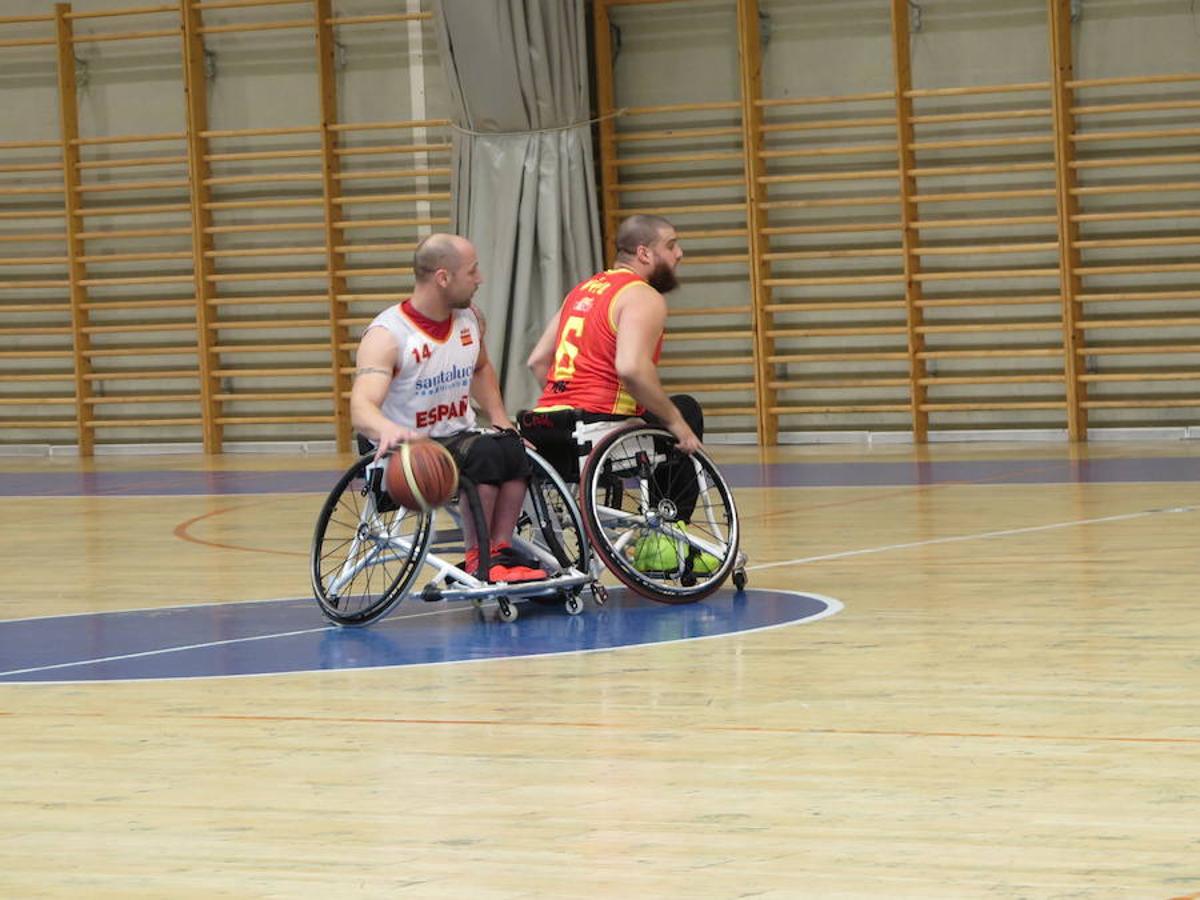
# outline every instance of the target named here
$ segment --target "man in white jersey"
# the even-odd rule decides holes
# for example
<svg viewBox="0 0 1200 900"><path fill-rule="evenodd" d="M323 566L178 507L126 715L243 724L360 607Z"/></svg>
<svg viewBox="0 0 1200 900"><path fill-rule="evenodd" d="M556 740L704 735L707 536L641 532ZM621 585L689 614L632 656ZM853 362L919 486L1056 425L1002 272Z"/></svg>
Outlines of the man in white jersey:
<svg viewBox="0 0 1200 900"><path fill-rule="evenodd" d="M524 499L530 470L522 442L507 415L495 373L484 344L485 319L471 301L482 280L475 249L469 240L449 234L432 234L419 243L414 255L415 287L411 298L380 313L364 331L357 351L356 374L350 401L352 422L358 433L375 445L377 459L404 441L425 436L445 444L457 460L462 478L475 485L483 524L490 534L488 580L513 582L546 578L546 573L509 546ZM466 570L477 575L481 563L474 516L463 499L462 517L467 553ZM477 430L472 399L489 418L496 431Z"/></svg>

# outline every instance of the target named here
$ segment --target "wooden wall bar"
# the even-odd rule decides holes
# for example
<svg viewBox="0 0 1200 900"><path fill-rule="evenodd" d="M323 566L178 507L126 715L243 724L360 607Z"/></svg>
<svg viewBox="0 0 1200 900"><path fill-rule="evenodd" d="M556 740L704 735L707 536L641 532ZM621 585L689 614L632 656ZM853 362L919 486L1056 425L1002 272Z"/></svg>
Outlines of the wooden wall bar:
<svg viewBox="0 0 1200 900"><path fill-rule="evenodd" d="M741 210L748 224L749 327L758 378L740 381L757 410L760 443L831 432L910 432L919 443L933 434L1034 429L1086 440L1089 427L1192 426L1200 419L1200 344L1195 223L1200 217L1200 130L1185 123L1200 105L1200 74L1079 80L1073 70L1069 1L1046 0L1047 78L1015 83L914 87L909 36L911 3L891 0L893 84L885 91L812 95L797 84L763 84L758 0L728 0L739 26L739 126L748 163L744 194L731 179L719 205L698 168L712 170L720 156L703 148L721 130L689 128L678 119L705 106L694 102L629 110L616 84L608 25L620 7L626 24L679 13L679 4L597 0L599 113L613 116L600 130L606 229L640 204L629 203L620 179L645 161L641 136L659 134L659 183L684 170L674 204L658 204L666 214L698 214L683 230L704 234L704 218ZM709 294L709 310L686 310L682 338L707 315L741 303L743 291L730 289L727 301ZM745 359L741 330L729 327L725 351ZM715 346L704 359L721 361L723 349ZM1165 417L1146 410L1178 410Z"/></svg>
<svg viewBox="0 0 1200 900"><path fill-rule="evenodd" d="M65 201L75 329L79 452L90 455L97 444L196 439L203 422L197 384L198 354L190 234L189 178L186 133L179 129L140 134L84 134L79 126L76 72L80 45L105 43L105 53L143 52L142 42L153 44L156 51L178 52L180 31L177 10L170 7L130 7L98 13L74 13L66 3L57 6L60 102L64 159ZM172 75L182 87L182 65Z"/></svg>
<svg viewBox="0 0 1200 900"><path fill-rule="evenodd" d="M1075 132L1075 118L1072 111L1073 50L1071 36L1070 10L1063 4L1048 0L1048 17L1050 28L1050 66L1053 82L1052 94L1054 122L1057 205L1057 229L1062 317L1063 366L1066 387L1067 425L1071 440L1084 440L1087 435L1087 383L1080 375L1086 359L1078 352L1083 343L1078 324L1082 318L1078 212L1079 206L1076 152L1071 137Z"/></svg>
<svg viewBox="0 0 1200 900"><path fill-rule="evenodd" d="M30 434L52 442L75 442L79 418L77 356L72 339L77 332L78 303L73 302L72 273L64 198L64 157L70 146L55 133L45 133L0 143L0 433ZM4 17L0 23L0 55L19 54L26 65L56 63L57 32L62 17L53 13L39 16Z"/></svg>
<svg viewBox="0 0 1200 900"><path fill-rule="evenodd" d="M757 0L751 0L738 6L739 65L741 77L741 104L743 164L747 198L746 225L748 232L749 280L754 336L754 382L757 410L756 427L760 442L773 445L778 439L778 419L772 412L777 402L777 394L770 360L774 353L775 342L770 332L766 310L770 307L771 293L767 283L771 276L771 265L765 252L766 210L762 201L765 193L766 169L763 151L762 107L758 101L762 94L762 42L759 27L760 10Z"/></svg>
<svg viewBox="0 0 1200 900"><path fill-rule="evenodd" d="M735 84L730 99L638 106L614 107L612 73L602 67L597 75L601 150L601 192L608 258L612 259L616 223L636 211L664 215L675 223L686 252L679 271L688 285L729 285L720 303L704 299L672 303L661 365L664 385L669 393L684 392L695 395L704 406L708 432L757 432L760 384L758 329L754 323L757 282L751 269L748 181L755 169L747 161L746 134L743 128L743 104ZM596 35L601 52L609 31L608 4L596 3ZM755 51L751 41L741 47L752 67Z"/></svg>
<svg viewBox="0 0 1200 900"><path fill-rule="evenodd" d="M449 224L449 121L443 118L339 120L338 81L347 57L426 39L431 13L397 12L391 2L355 3L340 12L336 0L183 0L82 13L60 3L55 15L0 18L0 52L44 53L59 69L59 133L0 143L0 444L77 444L85 456L104 444L201 444L208 453L256 442L333 440L341 450L350 448L348 405L354 349L362 327L381 309L411 291L410 255L420 235ZM84 133L75 83L81 43L104 47L103 62L144 44L178 54L178 103L169 126L147 133ZM300 111L296 121L252 127L220 127L223 77L238 77L269 46L309 71L310 99L280 98L279 109ZM122 103L118 86L105 101Z"/></svg>
<svg viewBox="0 0 1200 900"><path fill-rule="evenodd" d="M890 15L890 71L868 90L805 90L802 69L767 65L775 51L762 17L792 9L785 0L595 0L600 186L608 254L617 221L640 209L674 218L685 241L684 290L675 297L662 371L668 389L695 393L708 410L710 432L753 434L763 444L849 434L910 433L919 441L970 431L1039 430L1083 440L1094 428L1198 426L1200 388L1200 72L1093 77L1074 70L1069 0L1045 0L1046 70L1028 79L990 84L933 83L914 77L908 0L880 0L879 12ZM201 444L210 452L256 442L329 440L346 449L353 347L370 317L411 290L410 252L424 232L449 225L450 122L431 114L364 115L356 52L379 64L381 34L420 60L432 14L404 11L384 0L218 0L182 0L100 10L0 18L0 55L57 73L57 123L0 141L0 444L78 445L84 455L110 444ZM711 20L705 53L734 74L718 92L679 80L653 81L648 103L629 95L647 84L614 68L613 24L679 19ZM156 66L178 99L152 128L107 126L81 90L89 66L146 54L179 61ZM120 77L104 84L109 112L140 102L136 79ZM287 91L305 93L304 103L269 101L272 67L285 64ZM227 101L244 89L259 91L254 108L275 119L247 122Z"/></svg>
<svg viewBox="0 0 1200 900"><path fill-rule="evenodd" d="M1073 148L1071 194L1072 247L1081 284L1075 299L1080 311L1075 322L1075 346L1083 412L1091 423L1115 422L1143 424L1145 409L1178 410L1190 417L1200 405L1200 193L1200 129L1195 127L1195 111L1200 105L1200 72L1167 77L1134 77L1070 80L1066 86L1076 127L1068 137ZM1146 89L1153 89L1154 100L1144 100Z"/></svg>
<svg viewBox="0 0 1200 900"><path fill-rule="evenodd" d="M184 89L186 104L191 238L200 395L203 426L203 444L206 452L216 452L222 447L224 430L219 415L220 384L216 371L218 363L213 351L215 314L213 275L216 269L211 210L211 168L205 135L208 129L208 110L201 14L196 5L185 1L180 6L183 33Z"/></svg>
<svg viewBox="0 0 1200 900"><path fill-rule="evenodd" d="M353 363L352 353L347 347L350 341L350 335L340 298L347 293L347 282L343 273L347 267L345 254L341 248L345 243L345 231L336 225L340 218L334 198L339 194L342 177L340 160L335 151L338 145L337 116L338 103L335 67L336 44L332 16L332 0L317 0L315 7L316 48L319 77L321 128L321 162L324 238L328 287L328 303L331 375L334 392L333 401L335 431L338 441L338 449L343 452L349 449L350 425L348 397L352 381L350 369Z"/></svg>

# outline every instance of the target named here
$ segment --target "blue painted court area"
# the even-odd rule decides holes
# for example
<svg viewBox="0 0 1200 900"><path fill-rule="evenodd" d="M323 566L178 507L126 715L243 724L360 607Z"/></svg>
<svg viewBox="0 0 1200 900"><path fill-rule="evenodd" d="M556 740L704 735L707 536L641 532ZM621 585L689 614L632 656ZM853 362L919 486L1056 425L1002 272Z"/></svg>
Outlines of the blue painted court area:
<svg viewBox="0 0 1200 900"><path fill-rule="evenodd" d="M182 607L6 621L0 622L0 682L68 682L229 676L452 663L599 650L716 637L820 619L841 610L841 603L828 597L772 590L734 591L728 587L702 602L680 606L659 605L622 590L613 590L609 604L599 608L589 604L581 615L569 616L558 606L521 603L519 620L502 624L489 609L480 611L467 604L405 602L383 621L367 628L345 629L327 624L311 599Z"/></svg>
<svg viewBox="0 0 1200 900"><path fill-rule="evenodd" d="M765 464L735 463L721 465L722 473L732 488L847 486L903 486L953 484L1032 484L1200 482L1200 457L1133 457L1083 460L1053 459L1000 459L905 461L794 462ZM234 495L277 493L325 493L339 478L341 471L156 471L56 472L33 470L25 472L0 472L0 497L33 496L111 496Z"/></svg>

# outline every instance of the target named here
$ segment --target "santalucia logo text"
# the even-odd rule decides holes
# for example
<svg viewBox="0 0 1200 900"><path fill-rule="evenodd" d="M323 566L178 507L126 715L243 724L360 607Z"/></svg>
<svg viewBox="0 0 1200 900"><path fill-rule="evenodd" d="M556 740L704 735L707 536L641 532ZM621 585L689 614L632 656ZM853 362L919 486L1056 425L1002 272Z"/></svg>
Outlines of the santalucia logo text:
<svg viewBox="0 0 1200 900"><path fill-rule="evenodd" d="M415 379L413 387L418 395L432 394L440 391L450 386L464 386L469 384L474 371L469 367L455 365L430 377Z"/></svg>

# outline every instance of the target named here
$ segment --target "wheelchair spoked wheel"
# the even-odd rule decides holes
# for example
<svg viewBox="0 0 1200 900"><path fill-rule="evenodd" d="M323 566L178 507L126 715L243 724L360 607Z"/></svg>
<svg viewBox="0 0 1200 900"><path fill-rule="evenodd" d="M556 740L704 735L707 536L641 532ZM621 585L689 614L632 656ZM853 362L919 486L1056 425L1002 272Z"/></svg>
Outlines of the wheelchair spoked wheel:
<svg viewBox="0 0 1200 900"><path fill-rule="evenodd" d="M323 615L342 626L365 626L387 614L406 594L422 566L432 534L433 514L397 507L381 488L382 467L369 467L374 454L365 455L349 468L327 497L317 521L311 553L311 576L314 593Z"/></svg>
<svg viewBox="0 0 1200 900"><path fill-rule="evenodd" d="M550 554L554 559L559 571L575 570L584 574L590 570L591 558L584 525L576 505L565 483L549 463L534 451L527 449L532 471L524 505L517 524L516 536L523 542ZM555 598L534 598L548 606L562 602L568 615L578 615L583 609L580 586L561 590Z"/></svg>
<svg viewBox="0 0 1200 900"><path fill-rule="evenodd" d="M720 587L738 563L739 521L730 490L712 461L702 450L689 456L677 450L675 438L665 429L635 423L616 429L598 441L583 465L580 482L580 507L590 546L616 578L635 592L654 601L675 604L696 602Z"/></svg>

